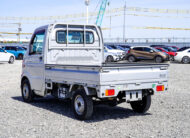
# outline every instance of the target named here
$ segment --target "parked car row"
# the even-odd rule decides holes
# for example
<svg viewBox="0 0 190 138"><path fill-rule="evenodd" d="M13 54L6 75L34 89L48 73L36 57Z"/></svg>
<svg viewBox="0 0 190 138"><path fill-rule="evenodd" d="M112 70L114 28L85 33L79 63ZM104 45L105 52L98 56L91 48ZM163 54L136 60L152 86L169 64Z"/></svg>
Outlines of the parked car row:
<svg viewBox="0 0 190 138"><path fill-rule="evenodd" d="M175 46L156 45L146 46L137 46L119 45L105 45L104 55L105 61L106 62L116 62L122 60L127 60L130 62L135 62L141 60L153 60L157 63L161 63L165 61L175 61L185 63L190 63L190 47L185 47L179 48Z"/></svg>
<svg viewBox="0 0 190 138"><path fill-rule="evenodd" d="M134 62L140 60L153 60L157 63L160 63L166 61L175 61L187 64L188 63L190 63L190 47L185 47L179 48L175 46L156 45L146 46L138 46L118 45L105 45L104 48L104 61L107 62L115 62L123 60L127 60L130 62ZM5 62L14 63L14 59L18 59L22 60L24 55L26 51L26 47L14 46L2 46L0 50L0 62Z"/></svg>

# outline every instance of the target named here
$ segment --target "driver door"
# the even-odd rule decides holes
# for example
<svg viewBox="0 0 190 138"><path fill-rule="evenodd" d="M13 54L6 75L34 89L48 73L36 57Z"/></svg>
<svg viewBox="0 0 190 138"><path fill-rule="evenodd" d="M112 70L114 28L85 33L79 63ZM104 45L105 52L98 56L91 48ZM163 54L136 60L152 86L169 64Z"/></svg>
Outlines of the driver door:
<svg viewBox="0 0 190 138"><path fill-rule="evenodd" d="M37 31L33 36L29 46L29 52L28 56L25 61L25 62L27 69L28 72L30 76L30 82L32 87L31 87L35 92L36 93L40 95L43 95L42 90L43 90L44 80L44 61L43 54L45 42L45 30L39 30L41 31Z"/></svg>

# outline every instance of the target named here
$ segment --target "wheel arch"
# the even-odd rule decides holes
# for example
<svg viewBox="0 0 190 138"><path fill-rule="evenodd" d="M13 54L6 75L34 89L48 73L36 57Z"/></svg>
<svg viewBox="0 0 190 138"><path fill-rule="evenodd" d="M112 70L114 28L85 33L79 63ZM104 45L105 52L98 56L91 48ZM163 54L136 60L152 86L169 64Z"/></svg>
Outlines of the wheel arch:
<svg viewBox="0 0 190 138"><path fill-rule="evenodd" d="M28 80L30 84L30 80L27 78L29 77L23 76L21 80L21 86L24 80Z"/></svg>
<svg viewBox="0 0 190 138"><path fill-rule="evenodd" d="M186 55L184 55L181 59L182 64L183 63L183 59L187 57L188 58L190 59L190 56Z"/></svg>
<svg viewBox="0 0 190 138"><path fill-rule="evenodd" d="M131 55L132 56L136 59L138 58L133 54L128 54L126 58L128 59Z"/></svg>
<svg viewBox="0 0 190 138"><path fill-rule="evenodd" d="M155 54L154 58L155 60L157 56L158 57L164 58L160 55L156 55Z"/></svg>
<svg viewBox="0 0 190 138"><path fill-rule="evenodd" d="M75 85L71 85L69 92L73 93L71 94L73 95L75 91L80 90L81 90L85 91L86 95L96 95L96 89L91 87L85 86L84 85L74 84Z"/></svg>

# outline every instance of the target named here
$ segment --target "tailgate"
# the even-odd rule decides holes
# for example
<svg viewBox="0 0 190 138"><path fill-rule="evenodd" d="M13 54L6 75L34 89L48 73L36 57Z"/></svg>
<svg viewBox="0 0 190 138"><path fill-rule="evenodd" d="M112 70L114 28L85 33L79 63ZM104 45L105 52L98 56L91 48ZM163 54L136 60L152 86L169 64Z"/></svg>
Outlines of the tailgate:
<svg viewBox="0 0 190 138"><path fill-rule="evenodd" d="M157 64L149 64L135 65L133 64L131 65L111 67L104 67L103 66L102 71L100 74L100 85L110 85L131 83L135 83L152 82L160 82L167 81L168 79L168 66L170 65L165 64L161 65L163 64L155 65Z"/></svg>

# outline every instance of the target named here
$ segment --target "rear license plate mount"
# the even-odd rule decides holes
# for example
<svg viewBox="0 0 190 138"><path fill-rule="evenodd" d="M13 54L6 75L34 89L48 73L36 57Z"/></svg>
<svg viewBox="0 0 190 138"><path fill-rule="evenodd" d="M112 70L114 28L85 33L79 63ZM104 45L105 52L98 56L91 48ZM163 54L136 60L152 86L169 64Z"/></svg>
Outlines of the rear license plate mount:
<svg viewBox="0 0 190 138"><path fill-rule="evenodd" d="M125 92L126 98L126 102L137 101L142 100L142 90L130 90L132 91L127 91Z"/></svg>

